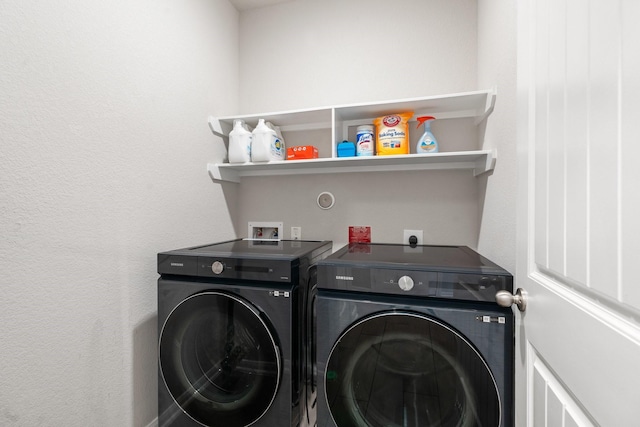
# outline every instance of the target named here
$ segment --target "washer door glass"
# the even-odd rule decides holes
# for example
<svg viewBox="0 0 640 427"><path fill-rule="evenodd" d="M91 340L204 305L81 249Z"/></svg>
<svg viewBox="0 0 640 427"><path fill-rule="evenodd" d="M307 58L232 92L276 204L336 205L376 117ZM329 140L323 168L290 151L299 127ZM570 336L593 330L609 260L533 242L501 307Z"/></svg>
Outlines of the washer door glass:
<svg viewBox="0 0 640 427"><path fill-rule="evenodd" d="M215 292L206 292L191 297L183 301L171 312L161 331L159 353L161 374L167 387L176 403L194 420L206 426L237 427L250 425L262 416L272 403L278 388L281 370L279 351L269 328L256 312L244 301L234 296Z"/></svg>
<svg viewBox="0 0 640 427"><path fill-rule="evenodd" d="M332 349L325 374L326 396L330 411L336 425L342 427L381 427L472 426L495 427L500 426L500 400L493 376L486 364L471 344L451 328L431 318L419 314L394 312L379 314L359 321L342 334Z"/></svg>

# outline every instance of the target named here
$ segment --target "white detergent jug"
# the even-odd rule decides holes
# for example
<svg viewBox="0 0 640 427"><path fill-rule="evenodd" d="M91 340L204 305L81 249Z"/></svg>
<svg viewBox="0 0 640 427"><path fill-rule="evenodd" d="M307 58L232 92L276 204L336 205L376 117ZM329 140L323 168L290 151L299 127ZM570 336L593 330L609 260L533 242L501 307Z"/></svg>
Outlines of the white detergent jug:
<svg viewBox="0 0 640 427"><path fill-rule="evenodd" d="M273 125L272 123L267 121L266 123L267 127L268 127L276 132L277 137L280 141L283 147L282 153L283 152L284 153L285 152L284 148L286 145L283 135L282 135L280 127L278 126ZM287 157L283 156L282 160L283 160Z"/></svg>
<svg viewBox="0 0 640 427"><path fill-rule="evenodd" d="M285 160L285 148L283 143L277 135L276 131L266 125L264 119L259 119L258 124L252 133L251 156L251 162L266 162L274 160Z"/></svg>
<svg viewBox="0 0 640 427"><path fill-rule="evenodd" d="M251 161L251 155L252 133L245 128L245 124L243 120L234 120L234 126L229 135L229 163L243 163Z"/></svg>

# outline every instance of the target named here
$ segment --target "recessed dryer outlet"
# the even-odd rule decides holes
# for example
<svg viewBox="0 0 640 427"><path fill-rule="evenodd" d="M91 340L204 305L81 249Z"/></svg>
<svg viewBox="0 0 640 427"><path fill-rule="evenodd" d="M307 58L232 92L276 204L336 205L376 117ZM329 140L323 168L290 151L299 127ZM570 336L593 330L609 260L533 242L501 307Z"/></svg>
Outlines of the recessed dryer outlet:
<svg viewBox="0 0 640 427"><path fill-rule="evenodd" d="M417 239L416 245L422 245L423 243L423 230L411 230L405 229L403 233L403 238L402 243L405 244L411 244L410 239L411 236L415 236Z"/></svg>
<svg viewBox="0 0 640 427"><path fill-rule="evenodd" d="M301 227L297 226L292 226L291 229L291 239L294 240L301 240Z"/></svg>

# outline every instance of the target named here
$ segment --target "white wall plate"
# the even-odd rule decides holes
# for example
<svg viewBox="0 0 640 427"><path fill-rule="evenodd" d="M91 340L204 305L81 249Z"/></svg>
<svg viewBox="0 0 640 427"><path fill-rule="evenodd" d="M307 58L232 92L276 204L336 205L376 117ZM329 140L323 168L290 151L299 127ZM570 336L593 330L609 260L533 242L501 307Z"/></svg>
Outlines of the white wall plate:
<svg viewBox="0 0 640 427"><path fill-rule="evenodd" d="M283 222L262 222L250 221L248 224L248 232L247 237L248 239L265 240L281 240L283 235Z"/></svg>

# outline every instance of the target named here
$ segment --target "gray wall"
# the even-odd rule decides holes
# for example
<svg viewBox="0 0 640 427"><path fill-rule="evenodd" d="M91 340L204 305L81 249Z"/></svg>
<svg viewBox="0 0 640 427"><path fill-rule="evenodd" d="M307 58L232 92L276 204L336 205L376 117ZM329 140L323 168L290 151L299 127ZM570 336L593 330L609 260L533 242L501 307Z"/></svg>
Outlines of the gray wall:
<svg viewBox="0 0 640 427"><path fill-rule="evenodd" d="M480 87L496 85L498 90L496 106L489 120L485 137L485 147L498 149L498 157L493 174L480 180L480 229L478 250L515 274L516 242L516 208L518 172L517 167L516 132L516 33L516 2L510 1L478 0L478 83Z"/></svg>
<svg viewBox="0 0 640 427"><path fill-rule="evenodd" d="M151 1L96 3L73 1L50 3L10 0L0 5L0 148L0 258L2 267L0 306L3 378L0 382L0 426L146 426L156 417L156 251L246 235L248 220L283 220L286 238L292 225L303 226L303 238L328 238L345 243L348 225L371 225L375 241L398 241L403 228L422 228L429 243L462 243L477 247L510 270L515 244L513 202L515 198L514 126L515 34L512 2L485 0L403 0L392 3L378 0L300 0L240 14L224 0ZM486 145L499 148L495 173L482 179L452 171L249 179L242 184L214 184L206 174L206 162L222 161L226 148L207 129L205 117L385 100L498 87L498 102L487 129ZM321 211L314 203L319 191L332 191L338 200L333 210ZM470 131L450 124L445 133Z"/></svg>
<svg viewBox="0 0 640 427"><path fill-rule="evenodd" d="M347 2L332 0L320 2L298 0L271 7L244 12L241 16L241 108L243 113L252 113L386 100L469 91L494 87L498 82L490 81L480 88L477 83L478 67L478 9L476 0L436 1L404 0L393 3L392 7L385 1L353 0ZM423 229L425 243L478 245L481 224L482 180L473 177L470 171L407 172L300 176L244 179L238 187L239 213L235 226L240 235L246 235L246 223L251 220L283 220L286 238L292 226L302 226L302 238L328 238L340 245L348 240L348 225L369 225L372 229L372 240L379 242L402 242L403 229ZM466 122L445 120L432 125L443 151L452 151L449 140L461 133L468 136L468 149L481 148L475 132ZM336 207L326 211L316 207L315 200L320 191L331 191L336 197ZM267 67L272 59L277 67Z"/></svg>
<svg viewBox="0 0 640 427"><path fill-rule="evenodd" d="M265 8L246 11L241 14L240 105L243 114L379 101L461 92L497 87L498 95L495 111L489 118L483 147L469 123L453 120L435 121L433 128L443 152L464 149L497 148L498 156L495 172L476 179L468 172L409 172L297 176L244 179L238 187L238 217L234 218L237 235L246 236L247 221L284 221L285 237L289 236L291 226L302 226L302 238L331 239L339 246L348 240L348 225L368 225L372 227L372 240L379 242L402 242L403 229L423 229L426 244L464 244L476 248L511 271L515 271L515 81L515 5L510 2L463 0L448 1L426 0L402 0L392 4L376 0L324 1L299 0ZM336 197L336 206L327 212L318 208L314 200L321 191L331 191ZM468 135L466 148L456 143ZM317 136L310 133L308 143L315 143ZM289 145L305 143L297 137ZM329 149L318 144L322 154Z"/></svg>
<svg viewBox="0 0 640 427"><path fill-rule="evenodd" d="M398 0L391 3L386 0L297 0L270 7L246 11L241 14L240 86L240 106L243 113L253 113L414 97L477 90L477 0Z"/></svg>
<svg viewBox="0 0 640 427"><path fill-rule="evenodd" d="M132 1L117 0L108 2L6 0L0 6L0 245L0 333L2 373L0 379L0 426L144 426L156 418L156 255L157 251L234 237L229 221L236 201L212 184L206 173L206 161L220 160L225 149L215 144L206 123L207 116L236 108L238 96L238 13L226 0Z"/></svg>

